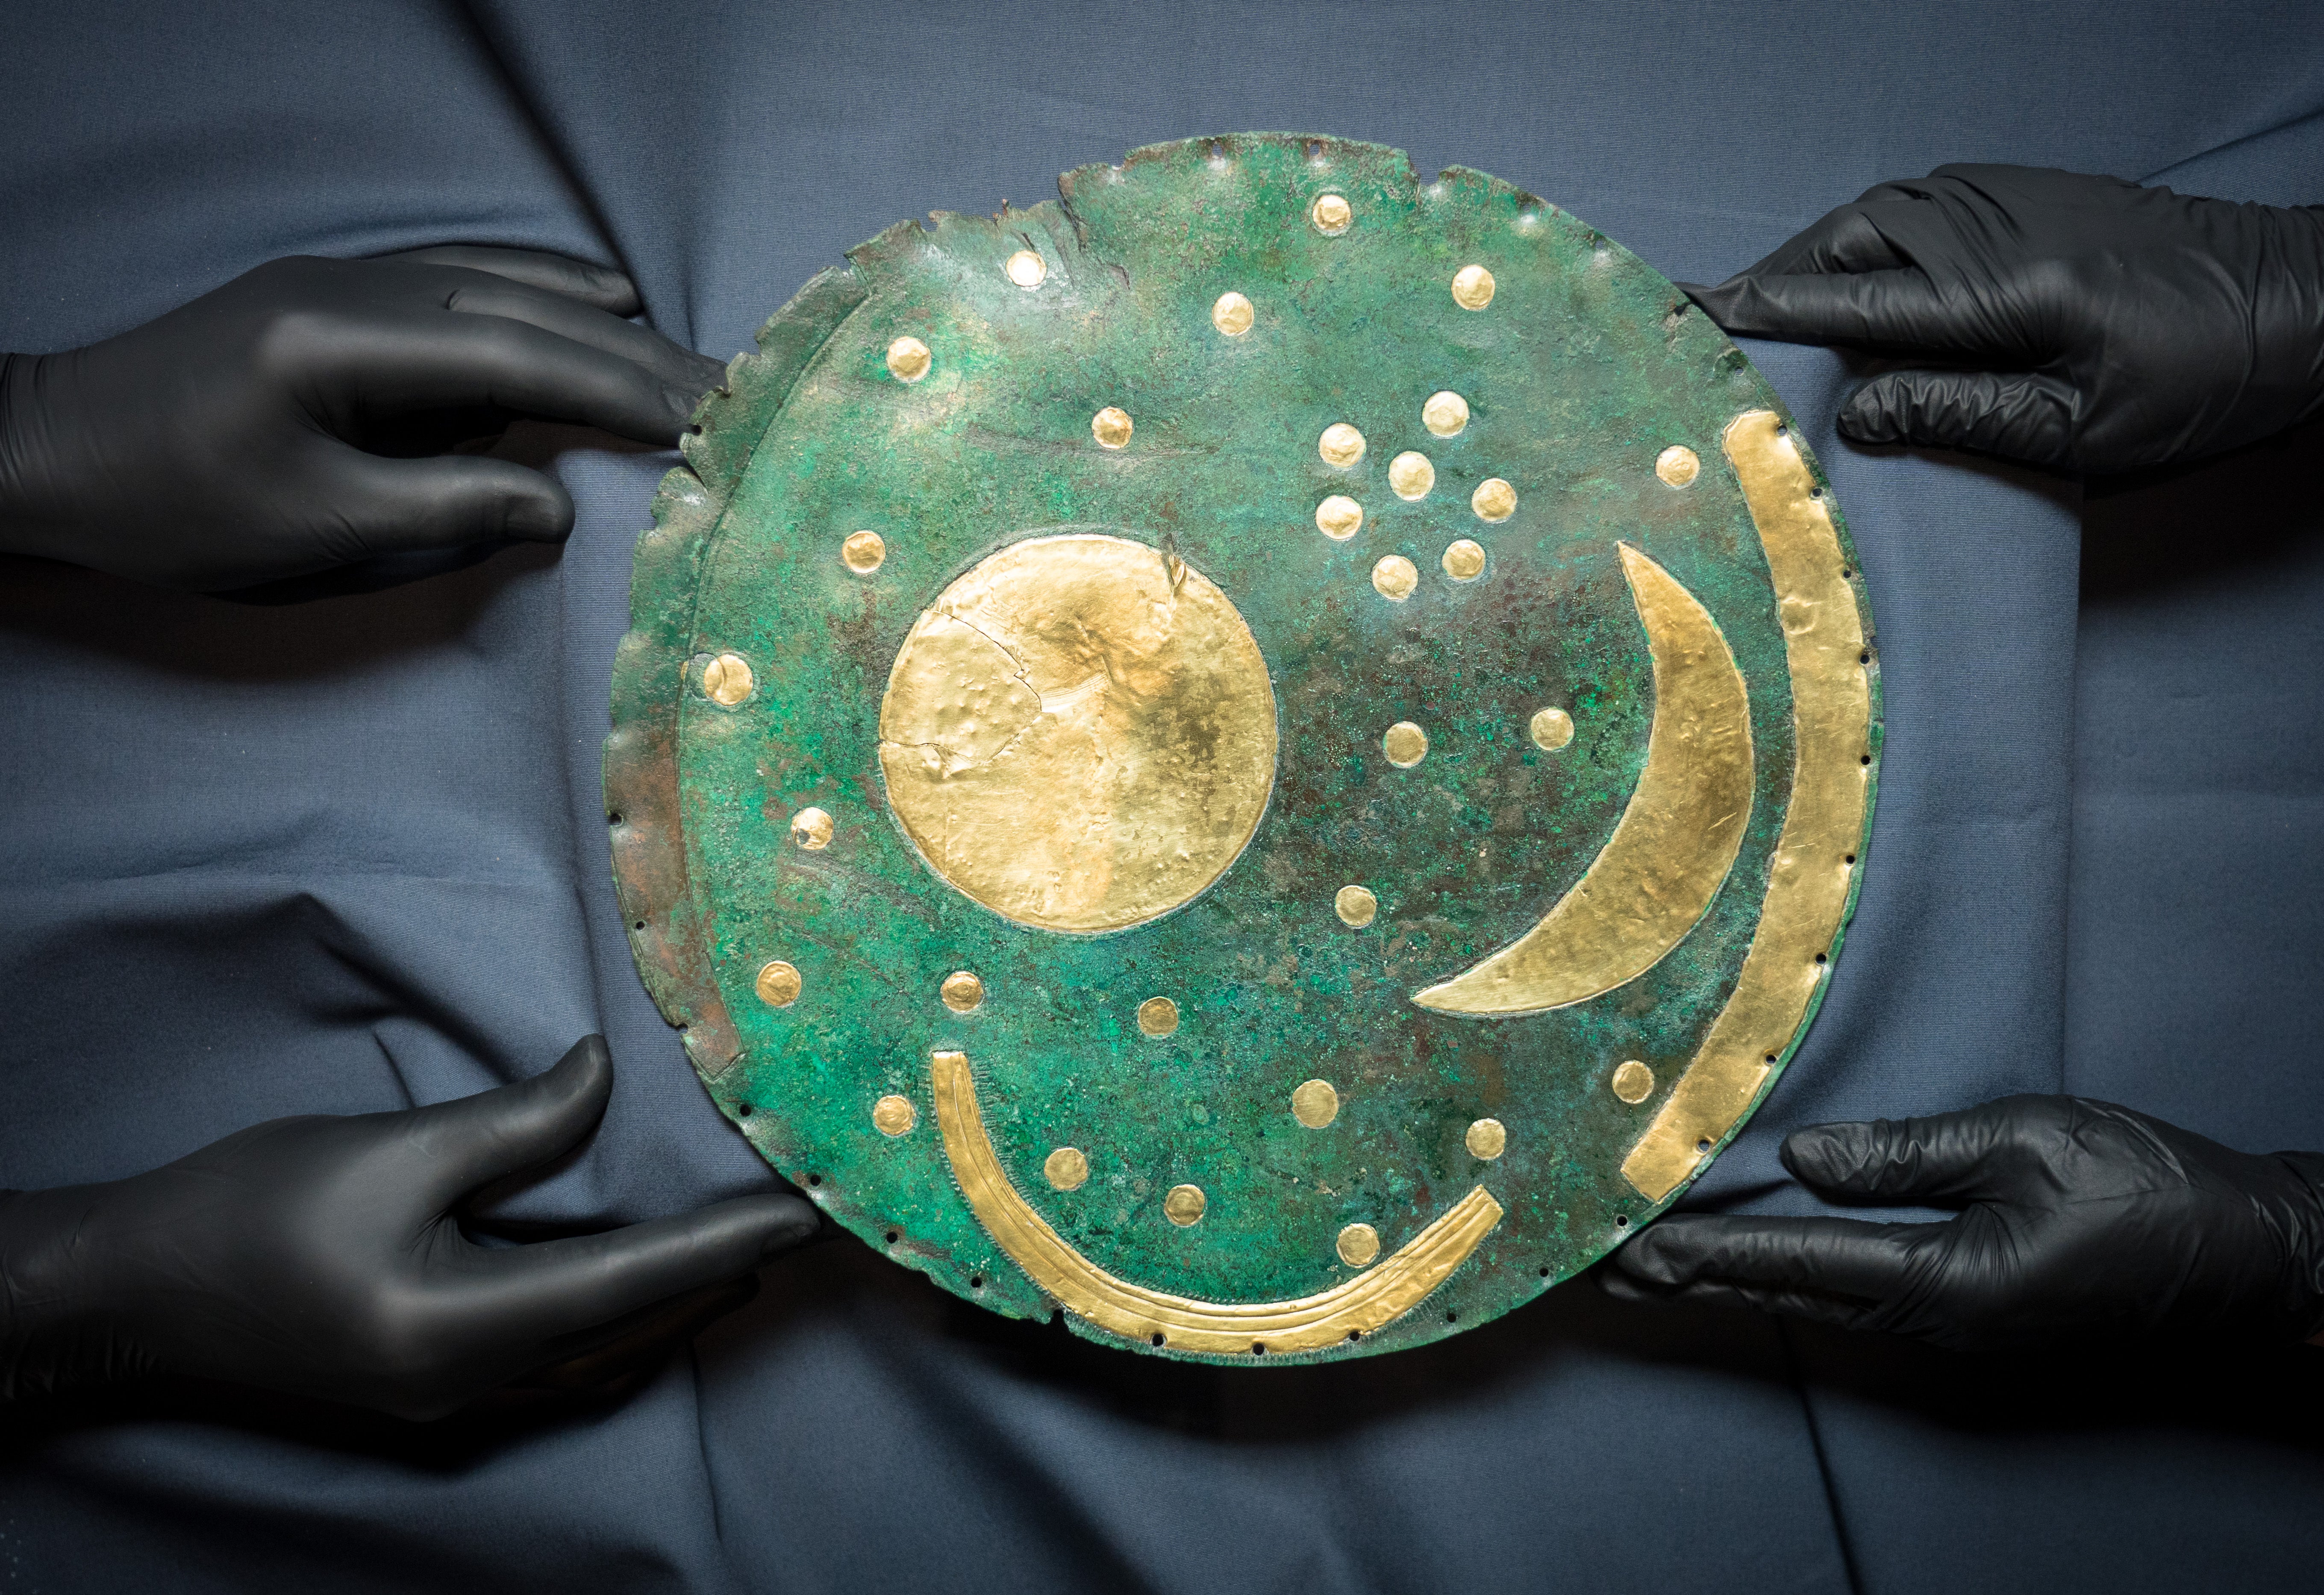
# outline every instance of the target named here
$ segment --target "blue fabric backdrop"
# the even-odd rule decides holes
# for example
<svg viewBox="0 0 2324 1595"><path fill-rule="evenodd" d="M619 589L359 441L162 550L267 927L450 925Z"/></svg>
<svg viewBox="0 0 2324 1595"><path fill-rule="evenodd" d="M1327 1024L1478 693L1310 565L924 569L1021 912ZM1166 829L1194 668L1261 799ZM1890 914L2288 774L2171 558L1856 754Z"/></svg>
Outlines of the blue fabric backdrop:
<svg viewBox="0 0 2324 1595"><path fill-rule="evenodd" d="M414 1428L198 1389L13 1417L0 1441L0 1580L24 1590L1291 1590L2312 1588L2324 1554L2324 1353L1969 1361L1732 1315L1618 1307L1582 1284L1438 1348L1326 1369L1240 1371L1162 1366L976 1313L843 1240L774 1269L763 1297L626 1400ZM58 349L120 331L280 254L358 254L454 240L544 247L627 267L662 331L724 355L810 274L901 215L1046 198L1058 171L1152 140L1253 127L1335 132L1493 171L1575 211L1676 279L1718 279L1872 182L1959 159L2067 165L2270 202L2324 201L2324 31L2314 5L1793 4L752 5L219 0L199 6L10 5L0 58L0 348ZM593 1148L504 1207L507 1223L628 1221L764 1186L770 1176L709 1107L632 973L609 884L596 770L632 542L668 456L540 428L514 443L553 463L581 509L567 549L508 548L422 581L310 583L279 604L173 596L33 561L1 562L0 1184L23 1186L127 1175L263 1117L441 1101L539 1069L589 1028L612 1037L620 1083ZM1696 1205L1812 1211L1772 1156L1789 1127L2065 1088L2127 1102L2245 1147L2323 1146L2324 558L2311 435L2170 480L2080 490L2006 469L1839 444L1828 419L1853 373L1833 353L1752 346L1827 463L1859 546L1882 638L1888 733L1877 834L1849 951L1812 1040L1751 1130L1695 1193Z"/></svg>

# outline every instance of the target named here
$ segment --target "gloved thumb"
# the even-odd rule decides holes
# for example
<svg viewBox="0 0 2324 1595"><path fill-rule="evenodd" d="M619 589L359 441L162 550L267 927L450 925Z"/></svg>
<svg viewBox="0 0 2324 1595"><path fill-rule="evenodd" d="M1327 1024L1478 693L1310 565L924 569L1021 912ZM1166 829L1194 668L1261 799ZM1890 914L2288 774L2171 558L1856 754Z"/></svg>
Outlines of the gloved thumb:
<svg viewBox="0 0 2324 1595"><path fill-rule="evenodd" d="M383 458L347 447L334 466L333 493L350 547L328 550L335 560L348 561L385 554L450 548L500 537L531 541L561 541L572 530L575 512L570 495L555 479L513 462L484 456L450 456L410 459Z"/></svg>
<svg viewBox="0 0 2324 1595"><path fill-rule="evenodd" d="M1840 409L1836 424L1842 437L1867 444L1902 444L1971 450L2002 456L2059 470L2071 469L2077 400L2073 389L2052 378L2036 373L1919 370L1889 372L1863 385Z"/></svg>
<svg viewBox="0 0 2324 1595"><path fill-rule="evenodd" d="M591 1035L576 1043L556 1065L540 1074L465 1098L420 1108L409 1115L410 1142L426 1158L419 1178L427 1201L446 1209L482 1185L537 1166L564 1153L587 1135L602 1117L612 1089L613 1065L603 1037Z"/></svg>

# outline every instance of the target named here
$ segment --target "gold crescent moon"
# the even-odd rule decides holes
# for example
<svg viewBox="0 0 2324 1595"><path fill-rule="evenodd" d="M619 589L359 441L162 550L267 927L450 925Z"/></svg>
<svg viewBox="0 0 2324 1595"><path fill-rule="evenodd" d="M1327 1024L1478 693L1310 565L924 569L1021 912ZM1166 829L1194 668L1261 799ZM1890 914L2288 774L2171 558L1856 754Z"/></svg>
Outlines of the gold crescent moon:
<svg viewBox="0 0 2324 1595"><path fill-rule="evenodd" d="M1297 1299L1217 1304L1134 1286L1099 1267L1062 1238L1015 1189L985 1133L968 1059L959 1052L936 1052L930 1060L934 1102L946 1155L968 1203L994 1240L1047 1293L1069 1311L1119 1334L1176 1350L1226 1354L1311 1351L1376 1331L1403 1316L1443 1282L1499 1222L1504 1210L1483 1185L1477 1185L1392 1254L1328 1290Z"/></svg>
<svg viewBox="0 0 2324 1595"><path fill-rule="evenodd" d="M1578 882L1526 935L1471 969L1415 995L1415 1004L1441 1011L1480 1016L1536 1012L1583 1001L1643 974L1670 953L1704 915L1738 856L1752 807L1753 751L1746 684L1716 622L1698 601L1655 561L1623 543L1620 558L1652 656L1655 710L1644 770L1613 834Z"/></svg>

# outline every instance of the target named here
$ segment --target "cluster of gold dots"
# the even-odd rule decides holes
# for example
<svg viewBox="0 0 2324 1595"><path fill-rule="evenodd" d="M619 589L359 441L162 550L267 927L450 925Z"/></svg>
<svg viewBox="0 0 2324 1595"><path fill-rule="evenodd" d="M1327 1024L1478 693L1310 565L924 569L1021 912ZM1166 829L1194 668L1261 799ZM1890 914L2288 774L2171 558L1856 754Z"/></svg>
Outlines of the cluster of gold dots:
<svg viewBox="0 0 2324 1595"><path fill-rule="evenodd" d="M1366 450L1366 440L1360 430L1349 423L1340 422L1328 426L1319 438L1318 451L1320 457L1328 465L1341 468L1351 467L1360 460Z"/></svg>
<svg viewBox="0 0 2324 1595"><path fill-rule="evenodd" d="M1434 486L1435 475L1433 464L1425 456L1415 451L1404 451L1391 460L1388 469L1389 485L1397 497L1407 502L1416 502L1425 497Z"/></svg>
<svg viewBox="0 0 2324 1595"><path fill-rule="evenodd" d="M1345 540L1354 536L1363 524L1364 513L1360 504L1353 498L1342 494L1333 494L1321 501L1314 514L1318 529L1326 536L1335 540Z"/></svg>
<svg viewBox="0 0 2324 1595"><path fill-rule="evenodd" d="M1430 396L1423 406L1423 420L1425 428L1434 436L1447 438L1460 435L1470 420L1470 408L1462 395L1450 391L1441 391Z"/></svg>
<svg viewBox="0 0 2324 1595"><path fill-rule="evenodd" d="M1442 557L1441 564L1447 576L1457 583L1473 580L1482 573L1487 559L1482 546L1470 539L1460 539L1447 546Z"/></svg>

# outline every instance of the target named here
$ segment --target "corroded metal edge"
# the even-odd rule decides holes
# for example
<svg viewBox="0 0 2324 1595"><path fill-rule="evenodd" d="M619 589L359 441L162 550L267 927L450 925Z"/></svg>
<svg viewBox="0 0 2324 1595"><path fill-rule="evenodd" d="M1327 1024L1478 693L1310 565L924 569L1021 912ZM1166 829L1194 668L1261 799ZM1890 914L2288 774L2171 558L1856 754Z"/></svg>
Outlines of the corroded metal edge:
<svg viewBox="0 0 2324 1595"><path fill-rule="evenodd" d="M1784 634L1793 691L1795 749L1792 788L1754 939L1730 996L1674 1091L1622 1164L1625 1178L1647 1199L1660 1203L1692 1177L1756 1107L1812 1022L1855 903L1868 830L1879 749L1877 683L1854 569L1819 476L1783 416L1757 408L1736 417L1724 432L1721 448L1735 470L1766 553Z"/></svg>
<svg viewBox="0 0 2324 1595"><path fill-rule="evenodd" d="M1009 1180L983 1128L973 1076L964 1054L937 1051L931 1057L931 1087L945 1152L964 1198L994 1240L1041 1288L1074 1314L1119 1336L1177 1351L1241 1357L1308 1352L1358 1341L1404 1316L1436 1289L1499 1223L1504 1210L1482 1185L1476 1186L1388 1257L1327 1290L1299 1299L1214 1304L1138 1286L1104 1270L1062 1239Z"/></svg>
<svg viewBox="0 0 2324 1595"><path fill-rule="evenodd" d="M667 473L653 501L654 526L638 538L632 572L631 628L618 646L612 675L611 730L604 749L603 784L617 896L640 976L666 1019L680 1031L689 1057L706 1082L714 1083L741 1056L738 1035L719 991L689 882L678 766L678 733L700 570L730 494L747 467L752 451L815 355L867 294L853 269L839 267L817 275L760 329L756 348L730 362L725 384L706 395L681 445L688 464Z"/></svg>

